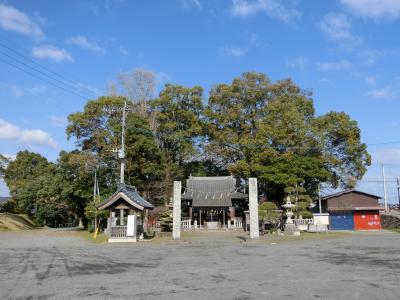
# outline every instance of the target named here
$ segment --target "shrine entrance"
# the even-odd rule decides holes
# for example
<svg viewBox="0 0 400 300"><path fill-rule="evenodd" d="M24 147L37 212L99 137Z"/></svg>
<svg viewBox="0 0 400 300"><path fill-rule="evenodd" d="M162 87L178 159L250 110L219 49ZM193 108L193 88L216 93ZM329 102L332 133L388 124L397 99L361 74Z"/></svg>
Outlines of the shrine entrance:
<svg viewBox="0 0 400 300"><path fill-rule="evenodd" d="M200 228L215 229L223 229L227 228L227 221L229 217L229 208L215 208L211 207L207 208L205 207L203 208L194 208L193 215L193 219L196 220Z"/></svg>

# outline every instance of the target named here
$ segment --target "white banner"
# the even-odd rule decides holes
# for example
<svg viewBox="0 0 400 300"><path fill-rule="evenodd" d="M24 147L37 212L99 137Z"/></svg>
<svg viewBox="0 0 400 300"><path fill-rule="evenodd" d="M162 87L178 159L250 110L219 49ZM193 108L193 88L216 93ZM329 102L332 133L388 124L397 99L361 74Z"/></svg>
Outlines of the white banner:
<svg viewBox="0 0 400 300"><path fill-rule="evenodd" d="M135 237L136 233L135 231L136 225L136 216L134 215L128 215L127 222L127 236L131 237Z"/></svg>

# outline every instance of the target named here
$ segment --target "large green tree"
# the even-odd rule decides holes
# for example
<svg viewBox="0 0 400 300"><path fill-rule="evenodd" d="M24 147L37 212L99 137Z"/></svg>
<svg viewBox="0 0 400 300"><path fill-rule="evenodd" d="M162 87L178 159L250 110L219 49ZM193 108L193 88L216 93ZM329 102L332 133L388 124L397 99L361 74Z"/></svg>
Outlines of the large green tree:
<svg viewBox="0 0 400 300"><path fill-rule="evenodd" d="M10 161L9 159L4 156L0 154L0 177L4 176L5 170L7 166Z"/></svg>
<svg viewBox="0 0 400 300"><path fill-rule="evenodd" d="M74 138L78 147L80 152L86 152L95 155L99 168L106 171L104 175L111 186L114 187L118 181L119 173L119 165L116 154L112 150L121 148L121 138L122 126L121 122L124 103L128 103L130 110L135 109L135 107L130 101L123 97L111 96L113 97L100 97L99 99L89 101L85 106L83 111L71 114L68 118L69 122L67 129L67 134L68 138ZM163 157L162 152L158 146L154 134L150 131L148 121L132 110L126 115L126 133L125 137L126 167L125 178L127 183L134 184L147 195L150 195L151 189L159 181L163 171Z"/></svg>
<svg viewBox="0 0 400 300"><path fill-rule="evenodd" d="M229 170L236 175L243 178L254 176L259 178L262 191L275 201L281 201L287 192L287 187L302 187L310 194L315 193L318 182L328 182L334 187L338 186L347 187L349 183L348 178L361 178L370 162L370 157L366 150L366 146L360 140L360 132L356 122L350 119L346 114L333 112L320 117L316 117L311 93L303 91L290 80L284 80L273 83L263 74L255 73L244 73L241 77L235 78L231 84L216 85L210 92L209 102L205 112L207 119L208 151L219 156Z"/></svg>
<svg viewBox="0 0 400 300"><path fill-rule="evenodd" d="M192 155L196 154L200 145L200 137L202 136L203 130L201 119L203 107L202 98L203 89L198 86L189 88L179 85L175 85L167 84L160 94L159 97L151 102L151 109L154 111L157 124L156 134L159 142L162 148L165 152L169 161L180 166L184 165Z"/></svg>
<svg viewBox="0 0 400 300"><path fill-rule="evenodd" d="M4 177L14 202L14 208L17 213L22 213L31 214L32 210L35 209L34 216L36 221L41 224L53 225L64 222L67 217L68 213L74 213L70 205L70 195L73 191L70 181L66 180L59 168L57 164L51 163L45 158L39 154L26 151L20 151L17 155L15 160L9 163L8 167L6 168Z"/></svg>
<svg viewBox="0 0 400 300"><path fill-rule="evenodd" d="M26 213L33 209L36 202L37 191L40 187L38 181L34 180L49 172L51 168L51 164L42 155L26 151L21 151L17 153L16 159L9 164L5 171L4 179L9 189L10 194L15 202L17 212Z"/></svg>

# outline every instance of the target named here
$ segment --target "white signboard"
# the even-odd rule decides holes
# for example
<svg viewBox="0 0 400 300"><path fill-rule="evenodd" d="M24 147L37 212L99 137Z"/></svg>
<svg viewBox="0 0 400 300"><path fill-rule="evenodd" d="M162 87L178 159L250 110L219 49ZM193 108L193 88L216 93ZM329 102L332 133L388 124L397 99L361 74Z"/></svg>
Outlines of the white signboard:
<svg viewBox="0 0 400 300"><path fill-rule="evenodd" d="M127 222L127 236L130 237L135 237L136 233L135 234L136 222L136 216L134 215L128 215Z"/></svg>

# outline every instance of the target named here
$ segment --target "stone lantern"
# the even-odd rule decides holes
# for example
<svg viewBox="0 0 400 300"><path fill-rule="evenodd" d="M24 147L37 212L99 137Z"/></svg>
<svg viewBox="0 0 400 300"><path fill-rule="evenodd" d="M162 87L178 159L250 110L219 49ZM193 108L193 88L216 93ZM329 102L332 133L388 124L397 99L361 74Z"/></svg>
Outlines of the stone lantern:
<svg viewBox="0 0 400 300"><path fill-rule="evenodd" d="M296 205L291 203L290 196L287 196L286 201L286 202L282 207L286 209L286 213L285 213L287 218L285 224L284 229L284 233L290 235L300 235L300 231L299 231L294 223L292 218L294 214L292 210Z"/></svg>

